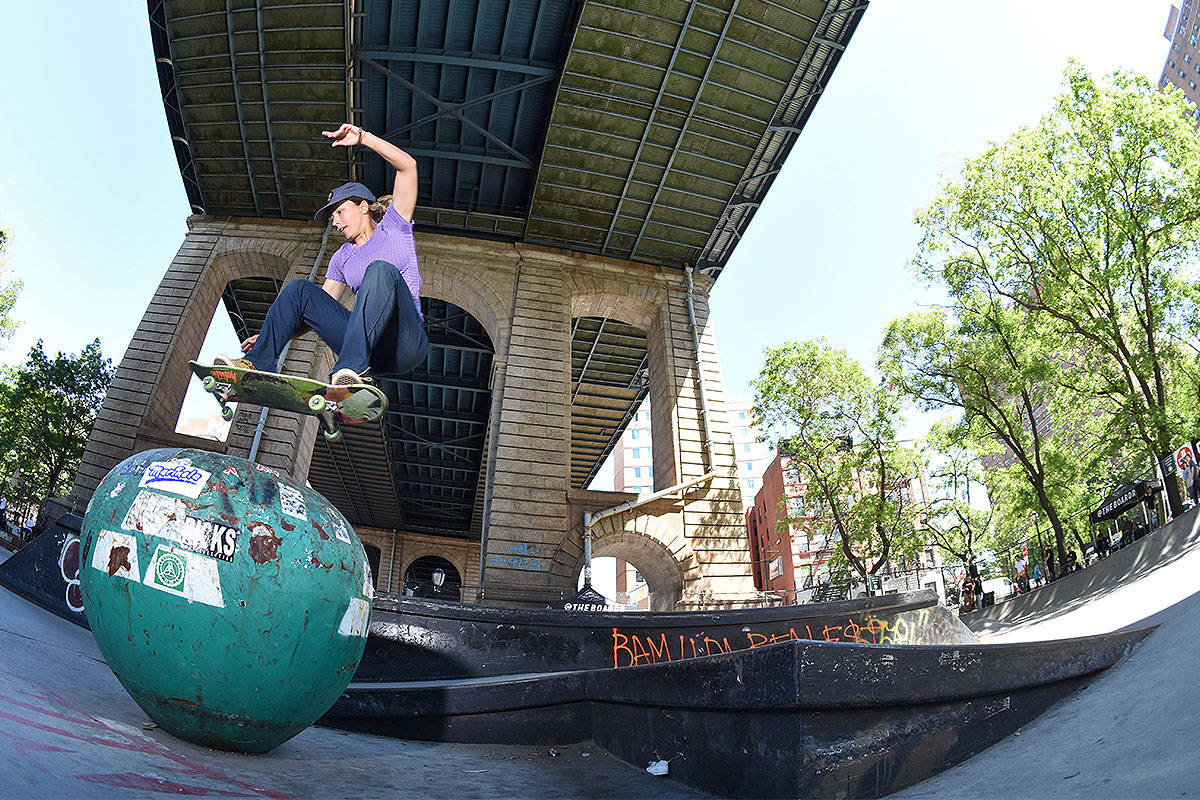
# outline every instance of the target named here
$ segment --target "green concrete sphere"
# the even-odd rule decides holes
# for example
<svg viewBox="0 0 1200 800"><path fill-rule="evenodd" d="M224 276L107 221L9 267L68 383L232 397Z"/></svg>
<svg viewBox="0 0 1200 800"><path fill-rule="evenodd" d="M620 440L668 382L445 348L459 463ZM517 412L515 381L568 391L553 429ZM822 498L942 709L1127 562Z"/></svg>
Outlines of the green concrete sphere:
<svg viewBox="0 0 1200 800"><path fill-rule="evenodd" d="M305 729L331 706L349 683L363 654L373 594L368 562L362 545L344 517L320 495L288 477L246 460L193 449L173 448L144 451L118 464L97 487L82 524L80 579L87 617L102 655L131 696L160 727L182 739L211 747L246 752L266 752Z"/></svg>

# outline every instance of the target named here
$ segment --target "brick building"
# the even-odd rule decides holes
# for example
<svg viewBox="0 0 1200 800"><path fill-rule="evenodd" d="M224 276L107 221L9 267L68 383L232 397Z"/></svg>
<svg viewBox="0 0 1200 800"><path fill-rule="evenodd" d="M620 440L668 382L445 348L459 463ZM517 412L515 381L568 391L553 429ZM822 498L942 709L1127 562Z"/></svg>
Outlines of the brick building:
<svg viewBox="0 0 1200 800"><path fill-rule="evenodd" d="M745 514L751 553L752 572L756 588L777 595L785 604L845 599L848 591L856 597L864 587L834 586L831 580L829 563L841 541L828 520L816 515L806 501L805 487L795 482L790 472L790 458L779 452L763 472L761 488ZM944 601L945 591L939 550L931 544L911 559L901 556L880 571L881 591L886 594L931 587ZM901 490L906 503L929 506L930 498L925 472L921 468L918 474L908 479Z"/></svg>

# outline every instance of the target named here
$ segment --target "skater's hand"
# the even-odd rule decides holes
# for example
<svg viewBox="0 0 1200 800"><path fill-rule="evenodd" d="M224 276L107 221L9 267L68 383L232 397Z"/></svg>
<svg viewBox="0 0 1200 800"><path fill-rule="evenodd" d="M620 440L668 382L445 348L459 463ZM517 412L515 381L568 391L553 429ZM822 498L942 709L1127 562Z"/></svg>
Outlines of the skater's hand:
<svg viewBox="0 0 1200 800"><path fill-rule="evenodd" d="M361 127L353 125L349 123L343 123L334 131L321 131L325 137L333 139L332 146L354 146L361 142L362 131Z"/></svg>
<svg viewBox="0 0 1200 800"><path fill-rule="evenodd" d="M255 345L259 336L256 334L251 336L241 343L240 347L244 354L249 352Z"/></svg>

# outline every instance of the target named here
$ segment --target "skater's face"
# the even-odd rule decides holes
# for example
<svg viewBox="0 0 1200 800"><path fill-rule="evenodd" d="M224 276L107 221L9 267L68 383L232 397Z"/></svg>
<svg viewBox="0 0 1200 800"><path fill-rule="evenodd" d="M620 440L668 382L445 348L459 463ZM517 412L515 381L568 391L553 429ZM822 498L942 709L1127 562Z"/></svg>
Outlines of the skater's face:
<svg viewBox="0 0 1200 800"><path fill-rule="evenodd" d="M364 200L358 201L348 199L340 204L332 213L331 218L332 223L348 240L360 244L368 238L373 231L374 225L370 213L368 202Z"/></svg>

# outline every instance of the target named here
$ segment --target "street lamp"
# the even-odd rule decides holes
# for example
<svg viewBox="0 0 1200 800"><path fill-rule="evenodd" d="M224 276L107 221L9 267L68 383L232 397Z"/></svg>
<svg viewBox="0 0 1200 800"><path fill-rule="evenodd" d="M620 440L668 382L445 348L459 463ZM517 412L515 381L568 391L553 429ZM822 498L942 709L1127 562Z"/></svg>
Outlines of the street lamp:
<svg viewBox="0 0 1200 800"><path fill-rule="evenodd" d="M435 595L439 593L442 586L445 580L445 572L440 568L436 568L432 574L432 579L434 586Z"/></svg>

